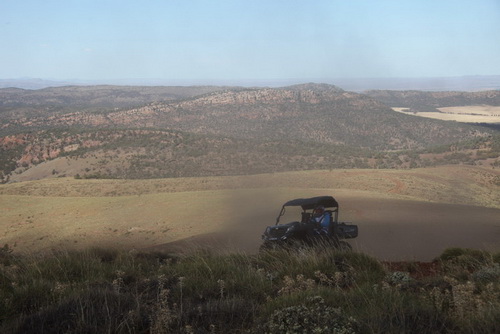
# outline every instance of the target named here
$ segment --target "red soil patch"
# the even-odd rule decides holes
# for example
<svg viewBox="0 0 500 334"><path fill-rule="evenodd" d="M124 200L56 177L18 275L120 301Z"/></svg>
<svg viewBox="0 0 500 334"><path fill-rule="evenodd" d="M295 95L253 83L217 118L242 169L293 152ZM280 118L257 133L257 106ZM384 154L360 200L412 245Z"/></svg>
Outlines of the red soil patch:
<svg viewBox="0 0 500 334"><path fill-rule="evenodd" d="M440 271L440 266L439 262L435 261L431 262L423 262L415 261L413 262L384 262L382 263L387 270L391 272L397 272L395 271L404 272L408 272L411 277L418 280L423 278L436 276Z"/></svg>

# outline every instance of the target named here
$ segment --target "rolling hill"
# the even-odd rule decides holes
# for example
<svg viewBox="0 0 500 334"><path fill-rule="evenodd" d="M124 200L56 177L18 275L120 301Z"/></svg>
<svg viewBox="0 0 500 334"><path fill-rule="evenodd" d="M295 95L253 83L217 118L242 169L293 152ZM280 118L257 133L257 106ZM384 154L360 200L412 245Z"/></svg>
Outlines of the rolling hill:
<svg viewBox="0 0 500 334"><path fill-rule="evenodd" d="M335 86L316 84L307 84L276 89L268 88L218 91L187 99L168 102L157 102L138 108L91 113L86 111L59 113L51 116L34 114L24 118L3 120L2 132L26 129L72 127L87 128L91 127L106 128L158 128L183 131L201 134L212 134L246 139L293 140L331 144L338 144L383 150L406 149L416 149L441 144L445 144L487 134L487 130L464 125L440 122L433 120L408 118L404 115L395 113L385 105L365 95L344 91Z"/></svg>
<svg viewBox="0 0 500 334"><path fill-rule="evenodd" d="M325 320L341 310L361 323L368 332L428 331L497 332L497 316L500 195L500 134L493 129L417 117L394 112L389 106L367 95L352 93L330 85L309 84L279 88L207 88L182 90L181 94L120 87L53 88L42 92L2 91L0 122L0 213L1 265L0 332L39 332L41 328L81 329L86 332L99 331L107 321L120 330L164 331L173 327L188 332L199 329L184 324L203 324L204 331L264 330L256 321L268 321L270 310L308 312L315 318L325 304L320 300L312 313L303 302L309 296L320 296L336 307L327 309ZM332 194L340 204L340 221L359 225L359 236L349 241L355 252L321 248L258 252L265 227L274 224L281 205L290 199ZM359 300L370 301L361 311Z"/></svg>
<svg viewBox="0 0 500 334"><path fill-rule="evenodd" d="M160 87L140 86L119 86L102 85L98 86L72 86L52 87L35 90L16 88L8 88L0 89L0 114L2 120L23 118L46 117L76 111L93 112L135 107L156 101L162 101L182 99L224 89L226 87L210 86L191 86L187 87L179 86ZM231 89L238 89L236 86Z"/></svg>
<svg viewBox="0 0 500 334"><path fill-rule="evenodd" d="M0 165L4 180L26 180L47 177L75 176L87 178L141 178L246 174L292 170L344 168L406 168L458 162L495 164L498 157L498 138L493 136L494 130L476 126L415 117L395 112L386 105L367 95L345 91L333 85L311 83L280 88L200 87L117 87L113 86L48 88L37 91L10 89L0 90L2 110L0 114ZM140 107L126 107L134 104Z"/></svg>
<svg viewBox="0 0 500 334"><path fill-rule="evenodd" d="M255 252L261 243L260 236L267 225L272 225L282 204L289 199L330 194L340 202L340 219L358 224L361 232L358 238L350 241L355 248L383 259L399 260L408 259L430 260L447 247L471 247L498 251L498 215L500 211L500 171L474 166L441 167L406 170L376 170L370 169L305 171L241 176L174 178L147 180L79 180L71 178L48 179L0 185L2 242L10 245L16 252L33 251L48 251L53 248L76 249L103 246L127 249L136 248L171 249L220 246L224 249Z"/></svg>

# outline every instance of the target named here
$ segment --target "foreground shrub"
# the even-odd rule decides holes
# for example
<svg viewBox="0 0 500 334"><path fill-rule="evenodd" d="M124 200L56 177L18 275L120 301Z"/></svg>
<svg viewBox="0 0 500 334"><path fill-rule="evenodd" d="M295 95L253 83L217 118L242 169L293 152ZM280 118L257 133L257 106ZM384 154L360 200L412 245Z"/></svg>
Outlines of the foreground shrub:
<svg viewBox="0 0 500 334"><path fill-rule="evenodd" d="M0 265L2 265L6 266L10 265L13 258L12 251L13 253L13 249L7 244L6 244L2 247L0 247Z"/></svg>
<svg viewBox="0 0 500 334"><path fill-rule="evenodd" d="M140 319L135 311L137 307L131 295L119 294L106 289L96 289L94 290L88 290L65 299L56 304L45 307L18 320L18 323L11 328L12 332L29 334L52 333L127 333L130 328L146 330L148 325L145 319Z"/></svg>
<svg viewBox="0 0 500 334"><path fill-rule="evenodd" d="M311 247L298 250L277 250L264 252L258 255L254 264L263 270L271 280L272 279L276 282L283 282L285 277L291 278L297 280L305 280L309 279L321 285L332 286L337 286L342 285L345 287L352 285L374 284L380 281L385 275L385 271L379 261L364 254L347 251L340 251L331 247Z"/></svg>
<svg viewBox="0 0 500 334"><path fill-rule="evenodd" d="M159 253L130 253L96 248L79 252L57 252L44 256L19 256L8 253L8 260L0 264L0 333L252 333L307 332L412 333L500 333L500 287L498 266L487 252L459 249L447 250L433 266L434 271L421 271L433 276L410 275L405 266L384 266L378 261L364 254L325 248L303 248L299 250L274 250L253 255L200 252L175 257ZM414 262L415 271L421 267Z"/></svg>
<svg viewBox="0 0 500 334"><path fill-rule="evenodd" d="M442 264L442 269L449 275L462 279L467 279L469 274L483 267L493 265L494 261L492 255L486 251L462 248L447 248L438 259Z"/></svg>
<svg viewBox="0 0 500 334"><path fill-rule="evenodd" d="M391 285L398 285L400 286L407 285L411 282L411 278L409 273L406 272L396 271L389 274L385 277L385 282L386 282Z"/></svg>
<svg viewBox="0 0 500 334"><path fill-rule="evenodd" d="M491 266L483 267L476 271L472 274L472 280L480 284L496 283L500 282L500 266L497 262Z"/></svg>
<svg viewBox="0 0 500 334"><path fill-rule="evenodd" d="M159 270L168 277L174 278L177 283L172 290L176 298L180 298L181 290L184 297L191 296L195 296L199 299L205 299L231 297L240 297L245 299L254 300L261 302L272 292L272 281L260 270L252 264L252 257L247 255L241 254L218 255L208 252L202 252L186 256L174 266L164 266Z"/></svg>
<svg viewBox="0 0 500 334"><path fill-rule="evenodd" d="M401 290L401 285L389 286L383 282L380 286L376 286L371 290L367 288L360 291L355 291L352 300L361 299L365 300L365 303L358 306L352 305L352 310L362 323L363 332L372 333L439 333L446 332L446 329L452 327L452 324L445 313L435 309L429 302L421 298L420 295L409 291Z"/></svg>
<svg viewBox="0 0 500 334"><path fill-rule="evenodd" d="M307 333L340 333L345 334L356 333L357 324L355 319L344 314L340 308L334 308L326 306L322 297L318 296L306 299L306 301L298 305L286 307L273 312L269 320L264 327L265 333L273 334L284 333L296 334Z"/></svg>
<svg viewBox="0 0 500 334"><path fill-rule="evenodd" d="M461 257L468 256L475 259L480 262L484 262L491 258L491 254L485 251L473 249L453 247L445 249L439 257L440 260L445 261L451 261Z"/></svg>

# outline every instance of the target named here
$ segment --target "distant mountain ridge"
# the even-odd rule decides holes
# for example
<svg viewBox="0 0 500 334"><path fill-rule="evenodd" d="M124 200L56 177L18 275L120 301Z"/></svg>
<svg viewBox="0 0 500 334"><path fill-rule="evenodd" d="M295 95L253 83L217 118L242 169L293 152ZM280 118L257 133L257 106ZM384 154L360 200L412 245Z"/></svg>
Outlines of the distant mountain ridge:
<svg viewBox="0 0 500 334"><path fill-rule="evenodd" d="M323 82L332 83L349 91L362 92L370 90L409 90L432 91L471 91L494 90L500 89L500 75L469 75L465 76L443 77L429 77L411 78L399 77L393 78L389 77L367 78L313 78L303 79L298 81ZM289 86L294 84L299 80L295 79L267 80L237 80L227 81L219 80L185 81L162 79L127 79L105 80L49 80L34 78L22 78L20 79L0 79L0 88L6 88L11 87L27 89L40 89L49 87L72 86L116 85L121 86L211 86L275 87Z"/></svg>
<svg viewBox="0 0 500 334"><path fill-rule="evenodd" d="M182 99L154 102L139 108L108 109L97 112L80 111L66 112L72 108L66 108L51 114L44 109L39 116L36 110L21 118L9 118L4 115L2 128L4 132L10 129L27 128L39 129L60 127L129 128L156 128L248 139L265 138L269 140L295 140L328 144L347 145L375 149L415 149L444 143L448 143L487 132L466 125L445 123L421 118L414 118L393 112L389 107L375 99L363 94L345 91L333 85L315 84L306 84L279 88L260 88L246 89L240 88L216 90L200 95L193 96ZM51 97L54 92L69 89L73 92L75 88L65 88L51 89L46 93ZM86 96L96 97L96 93L90 87L84 90ZM98 86L96 92L108 89ZM124 94L131 94L126 88ZM81 101L77 98L72 101Z"/></svg>
<svg viewBox="0 0 500 334"><path fill-rule="evenodd" d="M170 86L166 87L160 86L155 87L143 86L118 86L101 85L97 86L67 86L46 88L37 90L29 90L17 88L8 88L0 89L0 113L15 108L33 108L42 107L51 110L57 110L63 108L78 108L82 109L95 108L123 108L139 106L156 101L161 101L187 98L216 91L227 89L229 87L209 86L192 86L188 87L176 86ZM235 91L239 87L230 87Z"/></svg>
<svg viewBox="0 0 500 334"><path fill-rule="evenodd" d="M0 79L0 88L9 88L32 89L40 89L50 87L68 86L73 84L69 81L63 81L49 80L37 78L22 78L20 79Z"/></svg>
<svg viewBox="0 0 500 334"><path fill-rule="evenodd" d="M163 177L216 175L324 168L425 166L434 163L414 152L467 141L481 144L467 144L477 151L482 144L488 153L460 152L450 156L440 153L438 159L455 162L497 158L497 140L488 138L496 131L476 126L411 116L395 112L390 107L373 97L363 94L347 91L333 85L310 83L277 88L207 87L121 87L114 86L64 87L32 91L13 89L0 90L2 108L0 114L0 170L4 171L4 180L12 172L23 175L36 166L37 175L85 175L89 177ZM488 97L489 92L479 92L484 96ZM133 103L138 107L125 107Z"/></svg>

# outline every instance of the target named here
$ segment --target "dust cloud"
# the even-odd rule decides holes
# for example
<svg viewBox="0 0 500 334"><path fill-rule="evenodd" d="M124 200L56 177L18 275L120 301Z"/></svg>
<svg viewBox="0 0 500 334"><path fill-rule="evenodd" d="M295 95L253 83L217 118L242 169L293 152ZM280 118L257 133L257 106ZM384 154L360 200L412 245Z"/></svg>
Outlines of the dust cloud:
<svg viewBox="0 0 500 334"><path fill-rule="evenodd" d="M451 247L473 248L494 251L500 251L500 209L426 202L398 199L365 197L344 193L340 196L335 196L340 204L340 220L359 225L359 238L348 240L354 250L368 254L380 260L403 261L431 261L442 253L444 249ZM261 236L266 226L274 224L282 204L287 200L295 198L321 195L321 193L308 193L304 196L299 195L299 191L295 189L284 189L280 192L262 189L254 190L247 189L227 200L233 219L222 229L214 233L196 236L168 244L160 245L160 249L175 251L185 251L189 249L198 248L235 252L256 253L261 243Z"/></svg>

